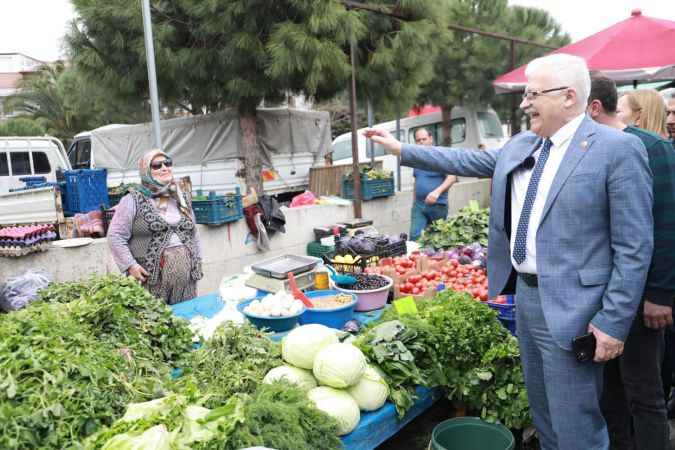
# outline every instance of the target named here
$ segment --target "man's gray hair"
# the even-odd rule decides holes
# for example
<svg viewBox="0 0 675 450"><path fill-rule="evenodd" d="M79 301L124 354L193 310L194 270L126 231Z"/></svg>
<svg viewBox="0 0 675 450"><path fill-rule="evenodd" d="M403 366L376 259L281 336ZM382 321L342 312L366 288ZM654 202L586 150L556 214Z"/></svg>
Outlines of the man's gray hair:
<svg viewBox="0 0 675 450"><path fill-rule="evenodd" d="M672 100L675 100L675 88L669 88L661 91L661 94L663 98L666 105Z"/></svg>
<svg viewBox="0 0 675 450"><path fill-rule="evenodd" d="M525 70L525 74L528 79L533 73L542 69L548 69L548 73L555 84L546 88L554 88L566 86L574 89L577 95L577 104L580 112L586 109L591 87L591 82L587 65L584 59L577 56L561 53L557 53L550 55L538 58L530 62Z"/></svg>

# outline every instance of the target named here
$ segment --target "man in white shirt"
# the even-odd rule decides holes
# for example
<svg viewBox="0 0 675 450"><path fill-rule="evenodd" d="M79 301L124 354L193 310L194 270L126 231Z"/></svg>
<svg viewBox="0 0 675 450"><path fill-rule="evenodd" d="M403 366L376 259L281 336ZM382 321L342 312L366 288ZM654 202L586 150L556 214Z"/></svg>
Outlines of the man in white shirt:
<svg viewBox="0 0 675 450"><path fill-rule="evenodd" d="M590 88L588 69L583 59L566 54L556 54L531 61L526 71L528 82L520 107L530 116L531 130L516 135L502 148L477 152L469 150L432 148L401 144L385 131L370 129L363 133L394 154L400 154L403 165L455 175L492 178L488 262L489 297L516 293L518 337L527 390L535 427L543 450L604 450L609 448L607 428L598 403L602 388L602 363L620 355L643 290L653 247L652 198L651 175L644 146L637 137L595 123L585 115ZM592 334L596 342L593 361L580 362L572 348L572 340L588 333Z"/></svg>

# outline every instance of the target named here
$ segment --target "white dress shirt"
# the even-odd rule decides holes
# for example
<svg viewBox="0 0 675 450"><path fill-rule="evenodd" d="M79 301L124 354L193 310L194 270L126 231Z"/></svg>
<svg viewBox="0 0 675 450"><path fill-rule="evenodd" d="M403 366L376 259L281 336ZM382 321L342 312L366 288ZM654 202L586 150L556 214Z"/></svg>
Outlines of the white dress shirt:
<svg viewBox="0 0 675 450"><path fill-rule="evenodd" d="M541 176L529 220L526 243L526 256L522 264L517 264L513 257L513 251L519 221L533 169L526 169L522 167L515 169L512 174L511 199L511 234L510 238L511 260L514 268L519 272L537 274L536 255L536 234L547 197L552 183L572 139L586 114L580 114L557 131L551 138L552 146ZM541 146L532 155L537 161L541 152Z"/></svg>

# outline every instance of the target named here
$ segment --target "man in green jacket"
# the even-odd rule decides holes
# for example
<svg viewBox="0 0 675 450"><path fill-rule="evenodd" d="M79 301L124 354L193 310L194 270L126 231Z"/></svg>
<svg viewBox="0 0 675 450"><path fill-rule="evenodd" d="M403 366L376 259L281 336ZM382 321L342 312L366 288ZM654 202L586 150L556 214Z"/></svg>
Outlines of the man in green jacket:
<svg viewBox="0 0 675 450"><path fill-rule="evenodd" d="M675 154L670 143L657 135L639 128L624 125L616 116L617 92L615 82L598 72L591 72L591 90L587 112L595 121L635 135L642 140L647 150L650 167L653 173L654 251L642 301L625 344L623 355L608 362L605 368L604 390L601 405L608 427L612 449L662 450L668 448L669 432L665 399L661 379L661 367L664 351L664 330L673 323L672 308L675 295ZM635 433L631 437L631 427Z"/></svg>

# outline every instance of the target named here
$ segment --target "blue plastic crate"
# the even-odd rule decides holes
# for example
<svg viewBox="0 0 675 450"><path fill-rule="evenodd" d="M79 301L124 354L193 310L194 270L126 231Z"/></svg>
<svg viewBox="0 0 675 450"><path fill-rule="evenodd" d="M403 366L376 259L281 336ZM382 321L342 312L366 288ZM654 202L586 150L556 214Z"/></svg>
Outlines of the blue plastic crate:
<svg viewBox="0 0 675 450"><path fill-rule="evenodd" d="M361 182L362 200L370 200L374 198L393 196L394 194L394 179L393 178L369 180L365 174L361 174ZM354 184L352 180L344 174L342 184L342 197L348 199L353 199Z"/></svg>
<svg viewBox="0 0 675 450"><path fill-rule="evenodd" d="M192 205L197 224L215 225L219 225L241 219L243 216L242 196L238 187L235 194L228 194L224 196L217 196L212 192L206 200L193 200Z"/></svg>
<svg viewBox="0 0 675 450"><path fill-rule="evenodd" d="M499 318L500 323L506 328L507 328L510 333L515 336L517 335L517 330L515 317L514 319L509 319Z"/></svg>
<svg viewBox="0 0 675 450"><path fill-rule="evenodd" d="M63 200L64 206L64 211L66 215L73 215L77 213L86 213L98 209L102 206L108 209L110 205L107 187L107 169L79 169L79 170L64 171L65 183L65 188Z"/></svg>
<svg viewBox="0 0 675 450"><path fill-rule="evenodd" d="M514 320L515 322L516 314L516 305L512 303L505 303L505 304L488 301L488 306L497 311L499 319Z"/></svg>

